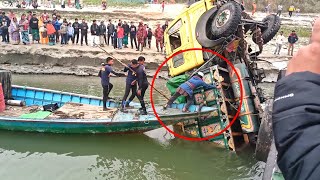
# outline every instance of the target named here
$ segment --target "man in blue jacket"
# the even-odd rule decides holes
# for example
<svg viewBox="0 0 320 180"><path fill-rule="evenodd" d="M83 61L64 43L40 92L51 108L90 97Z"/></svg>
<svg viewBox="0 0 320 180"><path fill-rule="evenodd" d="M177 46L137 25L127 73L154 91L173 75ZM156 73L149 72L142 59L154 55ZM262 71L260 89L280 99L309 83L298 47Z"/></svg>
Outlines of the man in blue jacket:
<svg viewBox="0 0 320 180"><path fill-rule="evenodd" d="M289 61L286 76L277 82L275 89L275 98L273 106L273 112L272 116L273 124L273 131L275 140L275 144L278 152L277 161L280 168L286 180L316 180L320 179L320 136L319 132L320 128L320 57L320 17L315 24L311 38L312 42L310 45L301 48L293 58Z"/></svg>
<svg viewBox="0 0 320 180"><path fill-rule="evenodd" d="M113 87L113 84L110 83L110 79L111 73L117 76L120 76L120 74L113 71L112 67L111 67L114 63L113 58L109 57L108 57L106 61L107 64L103 67L101 69L99 72L98 76L101 78L101 83L103 90L103 110L105 111L107 110L106 103L109 98L109 94L111 91Z"/></svg>
<svg viewBox="0 0 320 180"><path fill-rule="evenodd" d="M124 107L129 107L130 102L135 98L137 89L137 81L136 70L139 65L137 60L135 59L133 59L130 64L127 65L129 66L124 68L124 72L128 72L128 74L126 80L126 85L125 92L124 96L122 100L122 109L126 108ZM129 96L131 90L132 93L128 101L126 101L128 96ZM133 70L134 72L131 71Z"/></svg>
<svg viewBox="0 0 320 180"><path fill-rule="evenodd" d="M294 44L298 41L298 37L295 31L291 31L293 32L289 35L288 40L289 45L288 50L288 55L294 56L293 55Z"/></svg>
<svg viewBox="0 0 320 180"><path fill-rule="evenodd" d="M201 72L199 72L186 82L180 85L177 89L174 95L172 96L164 107L164 109L171 106L174 101L180 96L185 96L187 100L187 102L184 108L183 107L183 112L188 112L188 110L190 106L193 102L193 90L201 86L203 86L204 89L207 89L216 88L215 85L211 85L207 84L203 81L204 74Z"/></svg>

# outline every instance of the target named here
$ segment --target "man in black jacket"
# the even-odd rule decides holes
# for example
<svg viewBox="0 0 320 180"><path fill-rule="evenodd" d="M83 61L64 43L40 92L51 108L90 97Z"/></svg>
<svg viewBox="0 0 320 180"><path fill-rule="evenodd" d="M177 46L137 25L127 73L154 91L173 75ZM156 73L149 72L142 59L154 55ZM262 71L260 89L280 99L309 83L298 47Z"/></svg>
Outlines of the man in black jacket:
<svg viewBox="0 0 320 180"><path fill-rule="evenodd" d="M144 61L145 63L145 58L142 56L141 55L138 59L139 66L138 66L136 70L138 86L137 96L139 100L141 105L140 114L143 115L147 115L146 106L145 107L144 97L145 93L148 88L149 84L147 78L147 76L145 70Z"/></svg>
<svg viewBox="0 0 320 180"><path fill-rule="evenodd" d="M40 42L39 27L38 23L39 21L37 17L36 18L36 14L33 14L33 17L30 19L29 24L31 30L32 36L32 40L34 44L34 41L38 41L38 43Z"/></svg>
<svg viewBox="0 0 320 180"><path fill-rule="evenodd" d="M90 28L91 32L92 40L92 45L93 47L97 45L98 44L100 43L95 42L99 40L98 37L99 39L99 32L100 34L99 29L99 27L96 22L96 20L93 20L93 23Z"/></svg>
<svg viewBox="0 0 320 180"><path fill-rule="evenodd" d="M122 26L124 30L124 36L123 40L124 48L128 48L128 39L130 31L130 27L125 20L123 24L122 25Z"/></svg>
<svg viewBox="0 0 320 180"><path fill-rule="evenodd" d="M2 32L2 42L6 42L9 43L10 41L9 35L9 31L8 31L11 21L9 17L5 15L5 12L2 12L1 24L2 28L3 29L5 29Z"/></svg>
<svg viewBox="0 0 320 180"><path fill-rule="evenodd" d="M79 33L80 25L77 18L76 17L75 21L72 26L74 29L74 33L72 41L73 45L75 41L76 38L76 44L78 44L79 38Z"/></svg>
<svg viewBox="0 0 320 180"><path fill-rule="evenodd" d="M112 45L114 41L112 35L113 34L115 30L115 26L112 24L112 20L110 19L109 18L109 23L107 27L108 32L108 36L107 45L109 45L110 39L111 37L111 43Z"/></svg>
<svg viewBox="0 0 320 180"><path fill-rule="evenodd" d="M137 30L136 26L134 26L133 22L131 22L130 30L130 34L131 46L132 50L133 48L133 41L137 50L137 39L136 38Z"/></svg>
<svg viewBox="0 0 320 180"><path fill-rule="evenodd" d="M312 35L312 43L306 47L302 47L293 58L289 61L286 76L277 82L275 89L275 98L273 108L273 129L276 147L278 151L278 164L286 180L318 180L320 177L320 137L319 133L320 127L320 56L320 17L315 24Z"/></svg>
<svg viewBox="0 0 320 180"><path fill-rule="evenodd" d="M82 19L82 22L80 26L81 32L81 47L83 44L83 39L85 39L85 42L88 47L88 41L87 37L88 31L88 26L86 22L85 23L85 19Z"/></svg>
<svg viewBox="0 0 320 180"><path fill-rule="evenodd" d="M106 27L104 23L104 21L101 21L100 25L99 26L99 31L100 35L99 33L100 37L99 35L100 46L102 46L103 48L105 42L107 45L106 32Z"/></svg>

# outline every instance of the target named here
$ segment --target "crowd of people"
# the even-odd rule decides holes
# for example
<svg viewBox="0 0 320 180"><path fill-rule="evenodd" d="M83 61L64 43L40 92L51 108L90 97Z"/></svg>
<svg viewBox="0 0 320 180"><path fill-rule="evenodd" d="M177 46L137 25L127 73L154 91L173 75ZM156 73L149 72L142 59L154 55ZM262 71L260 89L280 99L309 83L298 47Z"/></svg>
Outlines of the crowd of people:
<svg viewBox="0 0 320 180"><path fill-rule="evenodd" d="M76 18L73 22L69 21L66 18L62 19L55 9L50 16L45 9L42 14L38 15L30 11L21 15L20 19L10 10L7 16L5 12L1 12L0 19L0 33L2 38L2 42L18 45L21 41L25 45L36 43L52 45L60 44L62 46L69 44L76 45L80 43L81 46L85 45L89 46L88 37L89 33L91 36L91 46L106 46L104 45L112 46L116 49L129 48L129 38L131 47L142 52L144 48L148 47L150 50L152 38L154 37L156 41L156 47L158 52L163 52L164 44L164 32L168 25L168 20L161 26L159 22L154 32L146 23L145 25L142 21L136 26L132 21L129 26L127 21L118 20L118 22L113 22L109 18L107 25L103 20L99 22L97 20L93 20L90 28L85 19L81 19L81 21Z"/></svg>
<svg viewBox="0 0 320 180"><path fill-rule="evenodd" d="M296 16L299 16L300 12L300 9L295 7L294 5L290 5L288 8L288 14L290 18L292 17L294 12L296 12ZM280 17L282 14L284 6L282 4L278 4L276 8L276 15ZM264 10L265 10L265 13L270 14L272 11L272 4L270 3L268 3ZM253 17L256 12L257 10L257 5L254 1L252 4L252 15Z"/></svg>

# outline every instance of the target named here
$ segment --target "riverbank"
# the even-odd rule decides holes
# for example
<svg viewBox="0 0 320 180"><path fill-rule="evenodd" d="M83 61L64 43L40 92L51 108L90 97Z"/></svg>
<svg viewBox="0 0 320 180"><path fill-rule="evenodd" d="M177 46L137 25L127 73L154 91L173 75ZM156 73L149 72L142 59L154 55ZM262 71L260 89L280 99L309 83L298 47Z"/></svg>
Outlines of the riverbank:
<svg viewBox="0 0 320 180"><path fill-rule="evenodd" d="M98 48L89 46L71 45L63 46L57 45L53 46L34 44L26 46L20 45L0 44L0 68L8 69L15 73L24 74L56 74L86 76L96 76L99 69L100 65L109 55ZM154 29L154 26L157 22L163 24L165 20L172 20L175 16L181 12L185 5L181 4L167 5L164 14L157 9L159 5L147 4L140 7L109 7L105 12L97 7L86 7L80 10L70 8L62 9L57 7L58 13L72 22L74 18L84 18L89 21L93 19L104 20L112 19L114 21L120 19L124 21L132 21L136 23L141 20L148 24ZM138 52L134 49L128 48L120 50L109 47L103 47L111 55L125 63L129 63L131 59L136 59L140 56L146 57L146 63L149 77L153 76L155 71L161 63L166 59L162 53L158 53L155 47L155 40L153 37L151 49L145 47L143 52ZM276 75L280 69L285 68L290 56L287 56L287 43L284 44L280 56L272 55L275 48L275 39L265 45L263 52L259 57L263 61L258 63L259 67L265 69L267 76L263 82L272 82L276 81ZM303 38L299 35L308 36L311 31L311 21L318 14L302 14L298 17L289 18L286 13L281 17L282 21L282 28L285 32L287 37L291 29L295 29L298 25L301 30L298 35L300 38L295 48L295 52L302 46L308 44L308 38ZM258 20L262 20L267 14L259 12L255 14L254 19ZM259 49L252 41L250 36L248 36L248 43L252 45L255 52ZM28 9L22 9L12 8L18 16ZM115 62L114 68L120 72L123 67L120 63ZM160 76L167 78L166 66ZM40 9L36 10L38 14L42 13L41 6ZM90 45L91 39L90 34L88 38ZM264 61L270 61L271 63L262 62ZM50 8L49 14L53 11Z"/></svg>
<svg viewBox="0 0 320 180"><path fill-rule="evenodd" d="M125 63L129 63L131 59L136 59L140 56L144 56L146 60L147 73L149 77L153 77L155 71L165 59L165 56L161 53L157 53L154 46L150 49L146 48L143 52L136 51L135 49L127 48L120 50L107 46L103 48L109 53L107 54L97 47L74 45L69 45L61 47L60 45L52 46L37 44L27 45L29 46L21 45L0 44L0 48L3 50L0 53L0 68L9 70L14 73L23 74L58 74L84 76L96 76L102 62L110 55ZM263 61L257 61L259 68L263 68L265 71L267 76L264 80L264 82L275 82L278 71L286 67L287 63L291 57L287 55L287 45L284 44L281 54L277 56L273 54L275 47L275 42L274 40L264 46L264 52L258 57ZM300 38L298 43L295 48L295 52L301 47L308 43L308 38ZM115 60L114 69L121 72L124 66ZM159 74L164 79L168 78L166 68L165 66ZM258 50L258 48L254 46L254 51Z"/></svg>

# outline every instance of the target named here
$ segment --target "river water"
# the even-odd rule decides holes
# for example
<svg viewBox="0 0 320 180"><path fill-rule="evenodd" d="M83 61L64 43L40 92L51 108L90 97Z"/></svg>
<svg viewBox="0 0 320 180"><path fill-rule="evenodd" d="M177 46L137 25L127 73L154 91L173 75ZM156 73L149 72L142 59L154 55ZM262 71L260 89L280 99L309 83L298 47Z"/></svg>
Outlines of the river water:
<svg viewBox="0 0 320 180"><path fill-rule="evenodd" d="M252 152L232 153L222 148L215 147L214 145L207 142L190 142L175 138L161 129L144 134L110 135L73 135L33 133L0 131L0 178L6 180L40 180L44 179L49 180L67 179L100 180L110 179L133 180L143 179L150 180L182 180L202 179L207 180L261 179L264 165L254 159ZM13 75L13 83L19 85L23 85L89 94L94 95L100 95L101 91L98 78L90 77L56 76L30 75ZM111 80L115 86L112 96L122 96L124 90L121 83L124 83L124 78L115 78ZM159 81L156 86L160 89L165 90L164 82ZM158 103L162 103L163 99L159 96L154 97Z"/></svg>

